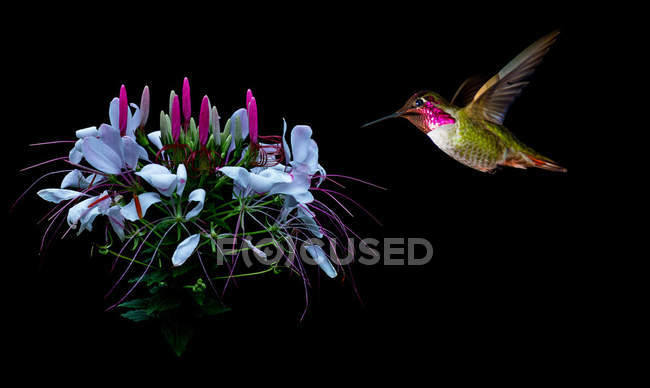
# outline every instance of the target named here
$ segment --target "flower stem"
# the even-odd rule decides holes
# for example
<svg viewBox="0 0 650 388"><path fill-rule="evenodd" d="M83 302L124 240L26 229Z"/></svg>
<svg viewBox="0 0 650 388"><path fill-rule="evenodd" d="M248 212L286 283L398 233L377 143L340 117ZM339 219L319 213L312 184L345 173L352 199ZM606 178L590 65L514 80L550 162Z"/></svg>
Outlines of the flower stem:
<svg viewBox="0 0 650 388"><path fill-rule="evenodd" d="M107 252L119 258L120 258L145 266L147 266L147 264L145 263L120 254L109 249L106 249Z"/></svg>
<svg viewBox="0 0 650 388"><path fill-rule="evenodd" d="M235 278L253 276L260 275L271 271L275 269L275 266L271 267L268 268L268 269L256 272L250 273L239 274L235 275L225 276L214 277L211 279L215 280L222 279Z"/></svg>

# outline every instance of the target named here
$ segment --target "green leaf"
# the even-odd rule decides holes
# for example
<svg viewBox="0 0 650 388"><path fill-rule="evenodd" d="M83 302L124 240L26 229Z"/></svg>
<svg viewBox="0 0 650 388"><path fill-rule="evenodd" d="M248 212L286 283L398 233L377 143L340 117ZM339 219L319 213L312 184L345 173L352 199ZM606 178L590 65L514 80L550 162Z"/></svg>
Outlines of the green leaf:
<svg viewBox="0 0 650 388"><path fill-rule="evenodd" d="M149 303L149 299L140 298L142 299L134 299L120 304L119 307L129 308L134 309L142 309L146 308Z"/></svg>
<svg viewBox="0 0 650 388"><path fill-rule="evenodd" d="M230 134L231 130L231 121L229 118L226 123L222 134L221 135L221 139L220 144L222 144L222 151L223 149L223 144L226 140ZM228 147L230 144L229 143L228 141Z"/></svg>
<svg viewBox="0 0 650 388"><path fill-rule="evenodd" d="M240 116L238 114L235 119L235 126L234 133L235 145L239 144L242 140L242 125Z"/></svg>
<svg viewBox="0 0 650 388"><path fill-rule="evenodd" d="M148 287L156 283L158 283L164 280L169 276L169 271L160 270L158 271L154 271L145 275L140 282L144 282ZM129 280L129 283L134 283L139 280L139 275Z"/></svg>
<svg viewBox="0 0 650 388"><path fill-rule="evenodd" d="M172 277L177 278L175 277L181 276L195 268L196 268L196 265L188 263L184 265L179 267L173 267L172 272Z"/></svg>
<svg viewBox="0 0 650 388"><path fill-rule="evenodd" d="M230 226L222 219L220 218L216 218L212 221L216 224L221 227L230 232L231 230Z"/></svg>
<svg viewBox="0 0 650 388"><path fill-rule="evenodd" d="M185 350L189 341L193 335L193 331L191 327L182 324L178 322L169 322L161 325L162 334L176 355L180 357Z"/></svg>
<svg viewBox="0 0 650 388"><path fill-rule="evenodd" d="M147 311L146 310L138 309L136 310L131 310L121 314L121 316L132 321L137 322L148 320L153 318L147 313Z"/></svg>
<svg viewBox="0 0 650 388"><path fill-rule="evenodd" d="M194 118L190 118L189 126L188 130L187 143L190 147L191 149L195 149L198 143L198 129L194 120Z"/></svg>
<svg viewBox="0 0 650 388"><path fill-rule="evenodd" d="M224 158L229 148L232 141L232 135L228 135L224 141L223 140L221 148L222 156Z"/></svg>
<svg viewBox="0 0 650 388"><path fill-rule="evenodd" d="M169 132L168 130L166 137L167 141L167 144L172 144L173 142L173 140L171 132L171 120L169 115L166 115L165 120L166 118L166 127L169 128Z"/></svg>
<svg viewBox="0 0 650 388"><path fill-rule="evenodd" d="M213 299L210 302L202 304L202 313L209 316L218 315L231 310L220 302L220 301Z"/></svg>
<svg viewBox="0 0 650 388"><path fill-rule="evenodd" d="M148 306L146 310L148 314L151 314L171 310L176 308L181 305L180 301L176 298L168 295L164 295L156 294L149 300Z"/></svg>

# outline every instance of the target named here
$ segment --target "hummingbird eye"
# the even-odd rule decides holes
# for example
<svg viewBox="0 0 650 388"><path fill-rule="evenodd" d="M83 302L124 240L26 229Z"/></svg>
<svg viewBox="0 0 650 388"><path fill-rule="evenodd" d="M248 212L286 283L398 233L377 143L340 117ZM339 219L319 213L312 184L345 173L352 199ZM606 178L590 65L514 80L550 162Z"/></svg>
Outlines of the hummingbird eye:
<svg viewBox="0 0 650 388"><path fill-rule="evenodd" d="M422 107L420 106L424 105L424 99L422 98L418 98L415 102L415 106L418 107Z"/></svg>

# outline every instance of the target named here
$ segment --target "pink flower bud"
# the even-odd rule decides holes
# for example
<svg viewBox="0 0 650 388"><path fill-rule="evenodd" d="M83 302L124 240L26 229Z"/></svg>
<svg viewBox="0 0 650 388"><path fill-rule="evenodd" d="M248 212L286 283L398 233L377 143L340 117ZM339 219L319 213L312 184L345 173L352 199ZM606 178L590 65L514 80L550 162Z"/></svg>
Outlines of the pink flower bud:
<svg viewBox="0 0 650 388"><path fill-rule="evenodd" d="M180 136L181 124L181 116L179 99L176 94L173 99L172 106L171 116L172 126L171 131L172 129L172 137L175 143L177 142Z"/></svg>
<svg viewBox="0 0 650 388"><path fill-rule="evenodd" d="M249 129L249 133L251 144L257 144L258 138L258 121L256 101L254 97L251 97L249 104L247 108Z"/></svg>
<svg viewBox="0 0 650 388"><path fill-rule="evenodd" d="M210 131L209 124L210 126L210 107L209 98L206 96L204 96L201 105L199 119L199 136L200 144L204 145L207 143Z"/></svg>
<svg viewBox="0 0 650 388"><path fill-rule="evenodd" d="M191 105L190 90L189 81L187 77L185 77L183 82L182 93L182 103L183 113L184 119L186 123L190 121L191 115Z"/></svg>
<svg viewBox="0 0 650 388"><path fill-rule="evenodd" d="M142 93L140 105L141 117L141 122L140 127L144 127L145 126L148 119L149 112L150 108L150 94L148 86L145 86Z"/></svg>
<svg viewBox="0 0 650 388"><path fill-rule="evenodd" d="M253 95L251 89L248 89L246 95L246 102L245 106L247 110Z"/></svg>
<svg viewBox="0 0 650 388"><path fill-rule="evenodd" d="M125 136L126 134L128 115L128 102L126 90L125 85L121 85L119 97L119 113L118 124L121 136Z"/></svg>

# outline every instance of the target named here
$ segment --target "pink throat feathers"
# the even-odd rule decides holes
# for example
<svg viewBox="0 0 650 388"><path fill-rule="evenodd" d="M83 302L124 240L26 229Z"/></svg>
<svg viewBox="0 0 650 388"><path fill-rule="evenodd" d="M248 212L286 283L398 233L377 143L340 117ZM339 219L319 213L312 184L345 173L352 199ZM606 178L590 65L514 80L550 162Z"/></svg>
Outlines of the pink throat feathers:
<svg viewBox="0 0 650 388"><path fill-rule="evenodd" d="M423 121L426 131L429 132L434 130L441 126L450 124L454 124L456 121L452 116L436 106L431 101L427 101L421 109L421 113L423 116Z"/></svg>

